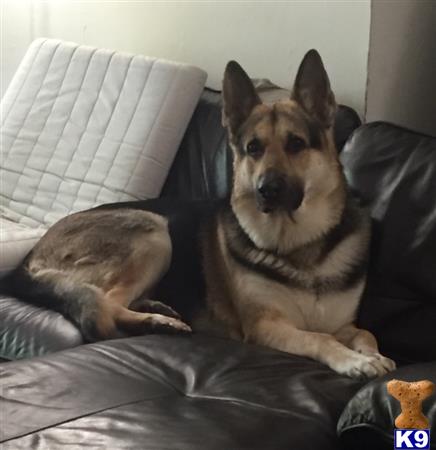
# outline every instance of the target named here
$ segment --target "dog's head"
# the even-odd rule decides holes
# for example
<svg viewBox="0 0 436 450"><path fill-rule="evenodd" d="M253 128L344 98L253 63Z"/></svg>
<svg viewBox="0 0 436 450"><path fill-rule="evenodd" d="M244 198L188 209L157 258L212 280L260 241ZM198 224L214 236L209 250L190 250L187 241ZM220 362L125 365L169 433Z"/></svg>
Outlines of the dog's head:
<svg viewBox="0 0 436 450"><path fill-rule="evenodd" d="M277 211L286 211L290 217L307 201L327 194L337 187L342 173L333 139L332 129L336 110L335 98L330 88L329 80L321 59L317 51L311 49L305 56L298 70L291 97L272 104L262 103L250 79L238 63L232 61L227 64L223 82L223 123L228 131L230 144L234 152L234 176L233 197L255 202L257 208L265 214Z"/></svg>

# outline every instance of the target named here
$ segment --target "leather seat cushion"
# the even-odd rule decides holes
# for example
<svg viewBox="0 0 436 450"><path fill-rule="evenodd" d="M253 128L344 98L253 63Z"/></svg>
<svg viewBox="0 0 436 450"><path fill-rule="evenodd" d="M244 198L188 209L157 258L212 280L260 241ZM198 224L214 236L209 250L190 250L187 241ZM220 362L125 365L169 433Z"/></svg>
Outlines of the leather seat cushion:
<svg viewBox="0 0 436 450"><path fill-rule="evenodd" d="M39 358L2 364L1 379L2 414L5 419L2 428L3 450L62 448L67 447L76 448L86 444L87 448L166 450L173 447L179 450L265 449L284 450L289 448L335 450L338 444L335 429L338 418L346 403L361 386L360 382L339 375L317 362L264 348L221 339L196 335L191 337L163 336L145 336L87 345Z"/></svg>

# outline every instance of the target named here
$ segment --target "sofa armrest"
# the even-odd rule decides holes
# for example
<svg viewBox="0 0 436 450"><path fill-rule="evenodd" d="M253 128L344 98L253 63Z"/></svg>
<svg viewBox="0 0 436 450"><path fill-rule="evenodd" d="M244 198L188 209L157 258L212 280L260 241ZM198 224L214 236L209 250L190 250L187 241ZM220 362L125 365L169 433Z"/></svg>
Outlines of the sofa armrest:
<svg viewBox="0 0 436 450"><path fill-rule="evenodd" d="M0 359L12 360L28 358L62 350L84 344L80 331L69 321L57 312L29 304L14 298L0 296L1 309L0 322Z"/></svg>

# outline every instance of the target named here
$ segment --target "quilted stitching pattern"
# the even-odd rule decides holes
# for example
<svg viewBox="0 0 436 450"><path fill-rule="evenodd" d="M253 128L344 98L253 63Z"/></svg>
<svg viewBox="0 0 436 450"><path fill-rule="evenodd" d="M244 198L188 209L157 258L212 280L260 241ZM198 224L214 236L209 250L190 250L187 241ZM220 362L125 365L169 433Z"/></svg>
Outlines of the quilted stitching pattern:
<svg viewBox="0 0 436 450"><path fill-rule="evenodd" d="M48 227L65 215L104 203L158 197L185 130L204 86L206 74L198 68L168 61L93 48L55 40L39 39L31 45L2 101L0 186L1 230L0 240L2 257L0 271L12 268Z"/></svg>
<svg viewBox="0 0 436 450"><path fill-rule="evenodd" d="M205 73L197 68L152 58L131 55L52 40L37 40L29 49L2 102L3 115L2 130L1 204L3 217L15 222L31 226L49 226L65 215L106 202L148 198L158 196L183 134L205 82Z"/></svg>
<svg viewBox="0 0 436 450"><path fill-rule="evenodd" d="M12 269L18 265L22 258L36 243L46 230L44 226L36 227L31 227L13 222L0 217L0 277L2 272L6 272Z"/></svg>

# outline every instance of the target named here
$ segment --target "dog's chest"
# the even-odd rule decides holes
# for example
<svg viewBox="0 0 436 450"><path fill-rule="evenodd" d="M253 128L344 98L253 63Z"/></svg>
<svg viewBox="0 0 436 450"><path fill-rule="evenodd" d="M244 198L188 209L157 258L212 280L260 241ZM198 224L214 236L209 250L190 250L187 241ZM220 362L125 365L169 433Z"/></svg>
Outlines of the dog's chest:
<svg viewBox="0 0 436 450"><path fill-rule="evenodd" d="M354 321L364 284L363 280L349 289L318 294L310 289L295 288L261 277L254 273L244 270L235 272L237 280L235 289L238 294L242 315L247 308L262 312L263 316L282 317L299 329L317 332L330 333L335 333L342 327Z"/></svg>
<svg viewBox="0 0 436 450"><path fill-rule="evenodd" d="M237 272L241 274L238 289L245 297L249 299L248 304L255 308L261 308L266 311L278 312L300 329L320 332L333 333L354 320L362 291L363 287L363 278L350 285L345 284L348 269L359 256L359 245L360 239L358 235L352 235L345 239L332 251L324 258L319 259L319 249L311 249L303 254L295 254L288 258L280 258L270 254L266 256L260 254L252 259L253 263L262 261L262 269L269 268L272 273L261 273L259 266L253 265L250 271L248 267L242 268Z"/></svg>
<svg viewBox="0 0 436 450"><path fill-rule="evenodd" d="M319 332L334 333L347 324L352 323L355 319L363 287L363 281L357 285L349 289L319 294L311 292L298 292L294 290L290 290L287 303L293 303L297 304L300 315L298 321L303 324L305 330ZM289 320L294 320L296 316L294 311L295 307L285 307Z"/></svg>

